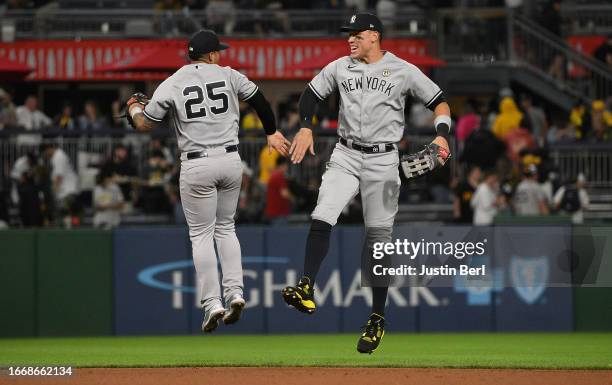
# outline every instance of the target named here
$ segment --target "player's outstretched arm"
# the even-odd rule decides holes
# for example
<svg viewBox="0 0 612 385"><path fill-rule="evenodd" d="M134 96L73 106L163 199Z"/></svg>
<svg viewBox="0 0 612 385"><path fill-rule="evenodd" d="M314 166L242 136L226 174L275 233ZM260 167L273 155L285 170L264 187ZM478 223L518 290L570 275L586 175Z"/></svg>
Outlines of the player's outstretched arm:
<svg viewBox="0 0 612 385"><path fill-rule="evenodd" d="M447 152L450 153L449 144L449 139L451 123L450 112L450 108L447 102L441 102L435 107L434 112L435 117L434 122L435 127L437 136L431 143L439 146ZM438 157L441 164L444 164L448 158L444 159Z"/></svg>
<svg viewBox="0 0 612 385"><path fill-rule="evenodd" d="M295 164L300 163L303 159L307 151L309 151L311 155L315 155L313 134L311 126L312 124L312 119L317 105L320 100L315 94L309 86L307 86L300 99L299 106L299 111L302 129L299 131L294 138L289 152L291 155L291 161Z"/></svg>
<svg viewBox="0 0 612 385"><path fill-rule="evenodd" d="M145 95L141 93L134 93L126 103L127 107L127 115L128 123L137 130L142 131L149 131L157 126L157 122L146 118L143 112L146 105L149 103L150 99Z"/></svg>
<svg viewBox="0 0 612 385"><path fill-rule="evenodd" d="M290 143L279 130L277 132L275 116L269 103L259 89L255 94L246 101L248 104L254 108L259 117L262 122L264 130L267 136L267 141L270 153L274 149L278 151L282 156L289 157L289 147Z"/></svg>
<svg viewBox="0 0 612 385"><path fill-rule="evenodd" d="M451 123L450 114L450 108L446 102L439 102L434 109L435 118L434 123L437 135L433 141L422 150L416 153L402 156L400 163L405 176L409 179L423 175L445 164L451 156L449 149L449 136Z"/></svg>

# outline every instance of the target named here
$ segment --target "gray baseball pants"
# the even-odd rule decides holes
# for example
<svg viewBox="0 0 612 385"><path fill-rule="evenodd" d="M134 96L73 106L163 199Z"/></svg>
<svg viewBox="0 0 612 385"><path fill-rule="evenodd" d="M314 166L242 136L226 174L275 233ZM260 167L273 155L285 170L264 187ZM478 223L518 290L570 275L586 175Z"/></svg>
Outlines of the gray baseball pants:
<svg viewBox="0 0 612 385"><path fill-rule="evenodd" d="M220 305L222 300L219 282L219 272L217 266L217 256L215 252L215 243L221 268L223 293L225 299L236 293L243 294L243 281L240 244L235 232L234 218L241 188L243 167L238 152L227 153L222 146L206 150L209 156L181 162L180 193L184 213L188 224L194 262L197 278L197 293L204 308L208 309Z"/></svg>
<svg viewBox="0 0 612 385"><path fill-rule="evenodd" d="M397 150L383 153L366 154L337 143L322 179L316 207L312 214L312 218L317 219L335 225L342 210L360 191L361 193L364 221L366 228L374 227L385 228L392 227L398 210L398 204L399 190L401 182L399 176L399 158Z"/></svg>

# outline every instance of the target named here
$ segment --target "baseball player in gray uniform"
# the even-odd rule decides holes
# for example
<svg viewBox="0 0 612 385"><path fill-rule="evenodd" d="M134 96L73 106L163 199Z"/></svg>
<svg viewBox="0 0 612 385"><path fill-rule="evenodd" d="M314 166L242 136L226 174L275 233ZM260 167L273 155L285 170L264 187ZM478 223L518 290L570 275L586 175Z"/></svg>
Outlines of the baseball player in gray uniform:
<svg viewBox="0 0 612 385"><path fill-rule="evenodd" d="M360 192L362 199L366 238L364 252L371 254L372 244L376 242L390 242L394 220L398 210L398 198L400 186L398 144L405 129L404 108L407 97L415 98L434 111L437 137L418 158L427 158L433 162L431 169L443 164L449 156L448 137L451 124L450 109L439 87L416 67L387 51L382 51L380 46L383 35L383 25L375 14L359 13L352 16L348 25L342 27L341 31L349 32L350 55L337 59L326 66L307 86L301 97L299 106L302 127L292 142L290 150L292 163L300 163L307 151L314 155L311 122L317 103L338 89L340 96L338 133L340 137L323 176L306 246L303 276L295 286L286 287L282 292L285 302L300 311L311 315L316 309L314 286L317 272L328 251L330 232L343 208ZM388 287L373 287L372 312L357 345L357 350L362 353L372 353L378 346L384 334L384 313ZM410 169L415 163L411 160L402 165L407 176L412 176Z"/></svg>
<svg viewBox="0 0 612 385"><path fill-rule="evenodd" d="M235 232L234 219L241 186L243 167L238 153L239 99L247 102L255 109L263 123L270 149L275 149L284 156L288 156L289 143L276 128L274 115L268 102L255 84L242 74L229 67L219 67L220 51L229 47L221 42L213 31L203 30L193 35L188 44L189 55L191 63L182 67L158 86L149 102L143 94L135 94L128 102L128 114L137 129L146 130L153 128L166 117L175 130L181 155L180 192L184 213L188 224L194 262L197 275L197 292L204 311L203 332L214 331L222 318L226 325L237 321L245 304L243 297L243 281L240 245ZM222 272L223 299L221 294L214 243L217 250Z"/></svg>

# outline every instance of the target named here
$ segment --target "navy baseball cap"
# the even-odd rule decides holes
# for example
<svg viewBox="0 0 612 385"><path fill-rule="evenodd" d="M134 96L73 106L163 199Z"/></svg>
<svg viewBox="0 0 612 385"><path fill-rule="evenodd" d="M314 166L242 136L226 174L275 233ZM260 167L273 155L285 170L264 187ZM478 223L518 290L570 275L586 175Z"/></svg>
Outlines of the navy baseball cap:
<svg viewBox="0 0 612 385"><path fill-rule="evenodd" d="M359 32L363 31L368 30L379 32L382 37L383 31L383 27L382 23L379 18L375 15L370 13L358 13L351 16L350 20L348 25L342 26L340 29L341 32Z"/></svg>
<svg viewBox="0 0 612 385"><path fill-rule="evenodd" d="M188 54L191 60L196 60L202 55L211 52L216 51L220 51L229 48L229 45L220 42L218 36L214 31L210 30L200 30L193 35L190 39L188 45Z"/></svg>

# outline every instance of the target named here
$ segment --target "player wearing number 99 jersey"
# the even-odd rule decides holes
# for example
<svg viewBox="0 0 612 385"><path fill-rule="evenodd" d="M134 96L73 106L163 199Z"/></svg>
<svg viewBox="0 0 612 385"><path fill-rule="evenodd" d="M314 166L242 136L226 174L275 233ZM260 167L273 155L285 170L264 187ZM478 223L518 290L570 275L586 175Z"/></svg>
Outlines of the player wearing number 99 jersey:
<svg viewBox="0 0 612 385"><path fill-rule="evenodd" d="M276 131L275 119L269 104L255 84L242 74L229 67L219 67L220 51L230 47L220 42L214 31L202 30L191 37L188 47L191 64L184 66L160 84L150 101L143 109L136 104L130 105L129 112L137 128L143 130L150 129L167 117L170 124L175 129L181 157L180 191L183 208L188 225L197 277L197 291L204 313L203 331L212 332L222 318L225 324L236 323L245 304L243 297L243 281L240 246L235 233L234 218L240 191L242 176L242 162L237 151L239 122L239 99L247 102L255 109L262 121L270 150L275 149L286 157L289 143L280 132ZM222 294L220 288L215 243L222 272Z"/></svg>

